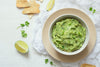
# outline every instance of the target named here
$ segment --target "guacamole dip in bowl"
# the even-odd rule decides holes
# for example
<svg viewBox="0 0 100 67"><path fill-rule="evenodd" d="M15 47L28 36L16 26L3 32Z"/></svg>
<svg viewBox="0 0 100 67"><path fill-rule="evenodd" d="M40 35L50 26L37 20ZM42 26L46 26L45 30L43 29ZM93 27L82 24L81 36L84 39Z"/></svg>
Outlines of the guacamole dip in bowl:
<svg viewBox="0 0 100 67"><path fill-rule="evenodd" d="M49 33L50 41L53 47L59 52L66 55L74 55L80 52L87 46L89 39L89 33L88 28L85 22L80 18L74 15L65 15L58 17L51 25L49 32L50 31Z"/></svg>

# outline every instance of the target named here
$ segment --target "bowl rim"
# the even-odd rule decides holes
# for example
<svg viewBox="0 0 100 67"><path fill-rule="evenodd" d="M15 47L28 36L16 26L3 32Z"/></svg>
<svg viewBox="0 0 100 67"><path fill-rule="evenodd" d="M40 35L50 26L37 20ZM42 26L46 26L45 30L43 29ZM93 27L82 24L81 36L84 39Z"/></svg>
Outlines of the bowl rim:
<svg viewBox="0 0 100 67"><path fill-rule="evenodd" d="M81 52L85 49L88 44L89 40L89 29L87 24L83 19L76 15L70 14L65 14L58 16L55 20L54 19L50 25L48 34L49 36L49 40L54 49L58 52L65 55L75 55ZM68 15L76 17L79 19L83 22L84 22L85 26L86 26L88 34L88 39L87 36L81 48L80 49L73 52L67 52L63 51L56 47L54 43L52 41L51 36L50 32L51 33L50 31L52 27L53 24L57 22L54 22L58 20L56 19L60 19L58 18L62 17L67 15L68 17ZM87 42L86 40L87 38Z"/></svg>

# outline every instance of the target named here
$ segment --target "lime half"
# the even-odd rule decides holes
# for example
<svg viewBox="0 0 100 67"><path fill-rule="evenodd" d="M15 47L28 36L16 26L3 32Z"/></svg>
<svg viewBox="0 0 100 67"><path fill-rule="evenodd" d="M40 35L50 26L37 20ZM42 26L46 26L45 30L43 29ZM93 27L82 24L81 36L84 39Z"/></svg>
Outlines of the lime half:
<svg viewBox="0 0 100 67"><path fill-rule="evenodd" d="M28 45L23 41L20 40L15 43L15 47L19 52L23 53L27 53L28 51Z"/></svg>
<svg viewBox="0 0 100 67"><path fill-rule="evenodd" d="M49 11L53 8L55 1L56 0L50 0L47 5L47 9L46 7L47 11Z"/></svg>

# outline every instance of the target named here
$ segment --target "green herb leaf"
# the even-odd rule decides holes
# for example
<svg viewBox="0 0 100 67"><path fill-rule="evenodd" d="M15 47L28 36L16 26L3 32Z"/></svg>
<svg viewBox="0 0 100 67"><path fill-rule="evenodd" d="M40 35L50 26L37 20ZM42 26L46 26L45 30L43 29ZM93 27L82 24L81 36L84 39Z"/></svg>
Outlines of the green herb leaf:
<svg viewBox="0 0 100 67"><path fill-rule="evenodd" d="M25 32L25 30L21 30L21 33L24 34Z"/></svg>
<svg viewBox="0 0 100 67"><path fill-rule="evenodd" d="M94 13L97 11L94 9L93 12Z"/></svg>
<svg viewBox="0 0 100 67"><path fill-rule="evenodd" d="M20 24L21 27L24 27L26 25L24 24Z"/></svg>
<svg viewBox="0 0 100 67"><path fill-rule="evenodd" d="M27 21L26 20L25 25L28 27L30 23Z"/></svg>
<svg viewBox="0 0 100 67"><path fill-rule="evenodd" d="M22 37L26 38L27 37L27 33L25 33L25 30L23 30L21 31Z"/></svg>
<svg viewBox="0 0 100 67"><path fill-rule="evenodd" d="M45 59L45 64L47 64L49 60L47 59Z"/></svg>
<svg viewBox="0 0 100 67"><path fill-rule="evenodd" d="M26 38L27 37L27 33L22 34L23 37Z"/></svg>
<svg viewBox="0 0 100 67"><path fill-rule="evenodd" d="M90 6L89 11L92 11L94 9L91 7Z"/></svg>
<svg viewBox="0 0 100 67"><path fill-rule="evenodd" d="M51 60L50 64L53 65L53 62Z"/></svg>
<svg viewBox="0 0 100 67"><path fill-rule="evenodd" d="M62 46L62 49L64 49L64 46Z"/></svg>

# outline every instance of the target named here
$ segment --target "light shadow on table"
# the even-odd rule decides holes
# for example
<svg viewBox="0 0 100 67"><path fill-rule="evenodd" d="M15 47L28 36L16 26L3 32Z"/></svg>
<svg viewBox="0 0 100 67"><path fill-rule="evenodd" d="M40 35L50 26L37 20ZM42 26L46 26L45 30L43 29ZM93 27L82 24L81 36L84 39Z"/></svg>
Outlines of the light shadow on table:
<svg viewBox="0 0 100 67"><path fill-rule="evenodd" d="M25 53L25 54L18 51L17 51L19 54L27 58L29 58L29 52Z"/></svg>

